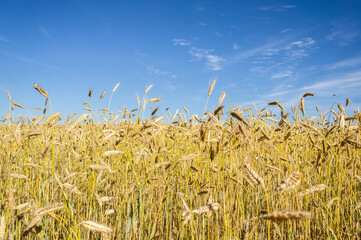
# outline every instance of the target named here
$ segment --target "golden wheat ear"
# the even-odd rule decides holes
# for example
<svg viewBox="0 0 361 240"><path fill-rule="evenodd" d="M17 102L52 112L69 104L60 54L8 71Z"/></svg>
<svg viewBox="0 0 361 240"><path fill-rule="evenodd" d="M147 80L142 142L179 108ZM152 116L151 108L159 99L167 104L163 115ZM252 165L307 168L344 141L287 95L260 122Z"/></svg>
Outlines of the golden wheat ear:
<svg viewBox="0 0 361 240"><path fill-rule="evenodd" d="M310 212L294 211L283 210L281 211L275 211L268 214L262 215L258 218L261 219L263 219L276 221L293 220L305 218L309 218L311 217L311 213Z"/></svg>
<svg viewBox="0 0 361 240"><path fill-rule="evenodd" d="M276 191L279 192L283 192L288 191L295 188L297 186L301 183L302 177L302 173L298 172L294 172L291 174L286 178L277 186Z"/></svg>
<svg viewBox="0 0 361 240"><path fill-rule="evenodd" d="M254 185L262 184L262 185L264 184L263 179L251 166L247 159L244 159L242 163L242 168L244 171L246 180Z"/></svg>
<svg viewBox="0 0 361 240"><path fill-rule="evenodd" d="M91 231L92 232L104 233L108 234L112 232L113 230L109 227L105 225L97 223L93 221L84 221L78 224L80 225L86 229Z"/></svg>

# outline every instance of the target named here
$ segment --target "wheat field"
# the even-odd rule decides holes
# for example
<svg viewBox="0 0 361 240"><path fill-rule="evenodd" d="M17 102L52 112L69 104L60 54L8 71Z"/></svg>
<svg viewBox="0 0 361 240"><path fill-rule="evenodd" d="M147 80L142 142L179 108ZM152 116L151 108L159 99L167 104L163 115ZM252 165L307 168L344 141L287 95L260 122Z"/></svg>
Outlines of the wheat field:
<svg viewBox="0 0 361 240"><path fill-rule="evenodd" d="M0 239L356 239L361 236L361 157L361 113L353 108L354 115L347 117L345 107L353 109L351 100L326 113L317 108L319 116L307 117L304 98L312 98L313 93L306 93L288 114L280 102L270 102L267 109L232 107L230 103L222 105L228 94L222 93L219 99L218 106L214 111L206 111L208 100L211 96L215 81L209 87L204 114L191 116L187 108L162 116L157 115L158 108L154 108L161 98L146 98L152 86L147 87L141 100L137 95L137 108L114 113L107 108L94 109L90 102L85 103L86 113L70 116L66 119L59 113L52 113L50 98L47 91L35 84L35 88L44 98L43 114L29 118L19 116L16 121L12 114L15 108L25 108L20 104L13 101L9 93L9 111L0 126L0 179ZM95 97L90 89L89 98L102 99L105 94ZM110 101L119 84L111 91ZM144 112L150 108L151 112L147 118Z"/></svg>

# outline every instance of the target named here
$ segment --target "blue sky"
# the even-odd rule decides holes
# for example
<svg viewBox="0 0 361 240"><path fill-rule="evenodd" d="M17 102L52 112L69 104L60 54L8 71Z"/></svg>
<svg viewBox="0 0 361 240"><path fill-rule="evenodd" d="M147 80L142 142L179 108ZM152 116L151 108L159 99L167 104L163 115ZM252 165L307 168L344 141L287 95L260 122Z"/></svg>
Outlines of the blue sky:
<svg viewBox="0 0 361 240"><path fill-rule="evenodd" d="M33 107L43 107L44 99L33 88L34 82L48 91L55 112L61 112L63 117L75 113L83 113L83 102L88 101L88 89L93 89L92 107L98 106L99 97L103 90L108 91L98 107L107 107L112 88L119 82L119 86L112 99L111 110L116 111L126 106L131 109L136 107L136 94L142 95L146 87L153 84L148 97L162 98L162 102L147 105L164 109L169 106L172 113L184 105L193 113L203 114L209 83L214 78L218 79L208 105L211 111L216 107L221 91L228 93L232 106L241 105L247 107L254 105L261 108L271 101L278 101L286 107L296 105L304 92L313 92L317 96L306 99L306 110L312 115L316 104L327 111L334 102L345 103L346 98L350 98L356 107L361 107L361 1L355 1L63 1L15 1L0 1L0 117L4 117L8 109L7 89L13 99L24 106L26 110L16 109L15 114L32 115L41 113Z"/></svg>

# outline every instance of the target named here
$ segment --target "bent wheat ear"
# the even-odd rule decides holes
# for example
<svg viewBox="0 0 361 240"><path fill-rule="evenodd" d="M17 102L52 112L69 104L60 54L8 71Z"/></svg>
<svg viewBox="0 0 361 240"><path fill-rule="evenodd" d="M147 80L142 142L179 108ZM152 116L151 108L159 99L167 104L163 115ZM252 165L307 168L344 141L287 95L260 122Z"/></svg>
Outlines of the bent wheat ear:
<svg viewBox="0 0 361 240"><path fill-rule="evenodd" d="M78 224L89 230L93 232L106 233L111 233L113 230L109 227L105 225L101 224L91 221L84 221Z"/></svg>
<svg viewBox="0 0 361 240"><path fill-rule="evenodd" d="M44 215L51 212L57 211L63 208L64 206L64 204L62 203L55 203L53 204L47 205L46 207L42 208L39 209L34 212L33 215L38 216Z"/></svg>
<svg viewBox="0 0 361 240"><path fill-rule="evenodd" d="M28 177L24 175L20 174L16 174L10 173L9 176L13 178L22 179L27 179L28 181Z"/></svg>
<svg viewBox="0 0 361 240"><path fill-rule="evenodd" d="M285 210L281 211L276 211L268 214L262 215L258 218L263 219L264 219L276 221L288 220L305 218L309 218L311 217L311 213L310 212L294 211L288 211Z"/></svg>
<svg viewBox="0 0 361 240"><path fill-rule="evenodd" d="M247 126L249 126L249 124L243 116L240 116L242 115L234 111L230 111L232 112L230 113L232 117L233 117L245 124Z"/></svg>
<svg viewBox="0 0 361 240"><path fill-rule="evenodd" d="M45 97L48 97L48 95L47 91L40 87L39 85L35 84L34 83L34 88L42 95Z"/></svg>
<svg viewBox="0 0 361 240"><path fill-rule="evenodd" d="M299 193L299 196L302 196L312 194L313 192L322 191L326 189L327 187L326 185L322 184L318 185L312 187L305 190L305 192L303 192Z"/></svg>
<svg viewBox="0 0 361 240"><path fill-rule="evenodd" d="M20 108L24 109L26 108L21 105L21 104L14 102L13 101L14 106L16 106Z"/></svg>
<svg viewBox="0 0 361 240"><path fill-rule="evenodd" d="M294 188L301 183L302 178L302 174L299 172L294 172L281 182L276 189L277 192L282 192L290 190Z"/></svg>
<svg viewBox="0 0 361 240"><path fill-rule="evenodd" d="M114 93L119 86L121 84L118 82L114 88L113 87L112 93Z"/></svg>
<svg viewBox="0 0 361 240"><path fill-rule="evenodd" d="M195 210L193 210L190 212L196 214L201 215L207 213L211 213L213 211L218 211L216 210L220 209L220 205L217 203L210 203L206 205L199 208Z"/></svg>
<svg viewBox="0 0 361 240"><path fill-rule="evenodd" d="M41 215L37 215L39 216L34 217L31 221L27 226L23 232L22 235L23 237L27 235L33 228L40 224L41 220L42 220L42 216Z"/></svg>
<svg viewBox="0 0 361 240"><path fill-rule="evenodd" d="M314 93L305 93L303 96L303 98L310 96L314 96Z"/></svg>
<svg viewBox="0 0 361 240"><path fill-rule="evenodd" d="M153 103L153 102L157 102L161 101L161 98L151 98L151 100L150 98L148 102Z"/></svg>
<svg viewBox="0 0 361 240"><path fill-rule="evenodd" d="M284 108L279 102L275 101L273 102L269 102L268 105L277 105L283 112L284 110Z"/></svg>
<svg viewBox="0 0 361 240"><path fill-rule="evenodd" d="M218 113L221 113L222 114L224 106L220 106L216 109L215 110L213 114L214 114L215 117Z"/></svg>
<svg viewBox="0 0 361 240"><path fill-rule="evenodd" d="M149 85L151 86L148 86L144 93L145 96L152 87L153 87L153 85Z"/></svg>
<svg viewBox="0 0 361 240"><path fill-rule="evenodd" d="M302 97L299 104L299 108L303 115L304 117L305 113L304 98Z"/></svg>
<svg viewBox="0 0 361 240"><path fill-rule="evenodd" d="M263 186L263 178L251 167L247 161L248 160L244 160L242 164L242 169L244 170L246 177L246 179L250 181L250 182L255 185L262 184Z"/></svg>

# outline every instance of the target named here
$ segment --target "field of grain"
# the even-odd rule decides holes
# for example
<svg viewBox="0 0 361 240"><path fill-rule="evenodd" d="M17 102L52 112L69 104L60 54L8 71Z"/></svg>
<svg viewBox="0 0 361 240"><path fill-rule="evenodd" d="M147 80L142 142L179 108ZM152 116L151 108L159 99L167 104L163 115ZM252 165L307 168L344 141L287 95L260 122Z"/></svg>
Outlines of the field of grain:
<svg viewBox="0 0 361 240"><path fill-rule="evenodd" d="M346 116L344 108L352 108L352 103L348 99L345 105L338 104L334 111L322 112L318 108L319 116L307 117L303 99L312 97L312 93L306 93L288 114L279 102L270 102L268 109L234 107L224 103L228 96L222 92L217 109L198 115L189 116L187 108L162 116L157 116L157 108L151 108L152 114L147 118L142 114L161 99L147 99L148 87L142 99L137 98L138 109L113 113L106 109L93 109L89 101L85 106L88 113L71 116L60 121L64 116L58 113L52 113L48 93L35 83L35 88L46 100L42 115L26 118L20 116L16 122L12 117L12 109L23 106L13 101L9 93L9 112L3 120L0 135L0 239L356 239L361 236L361 150L361 114L354 109L354 116ZM214 87L212 83L208 93L209 98ZM96 97L89 91L89 98Z"/></svg>

